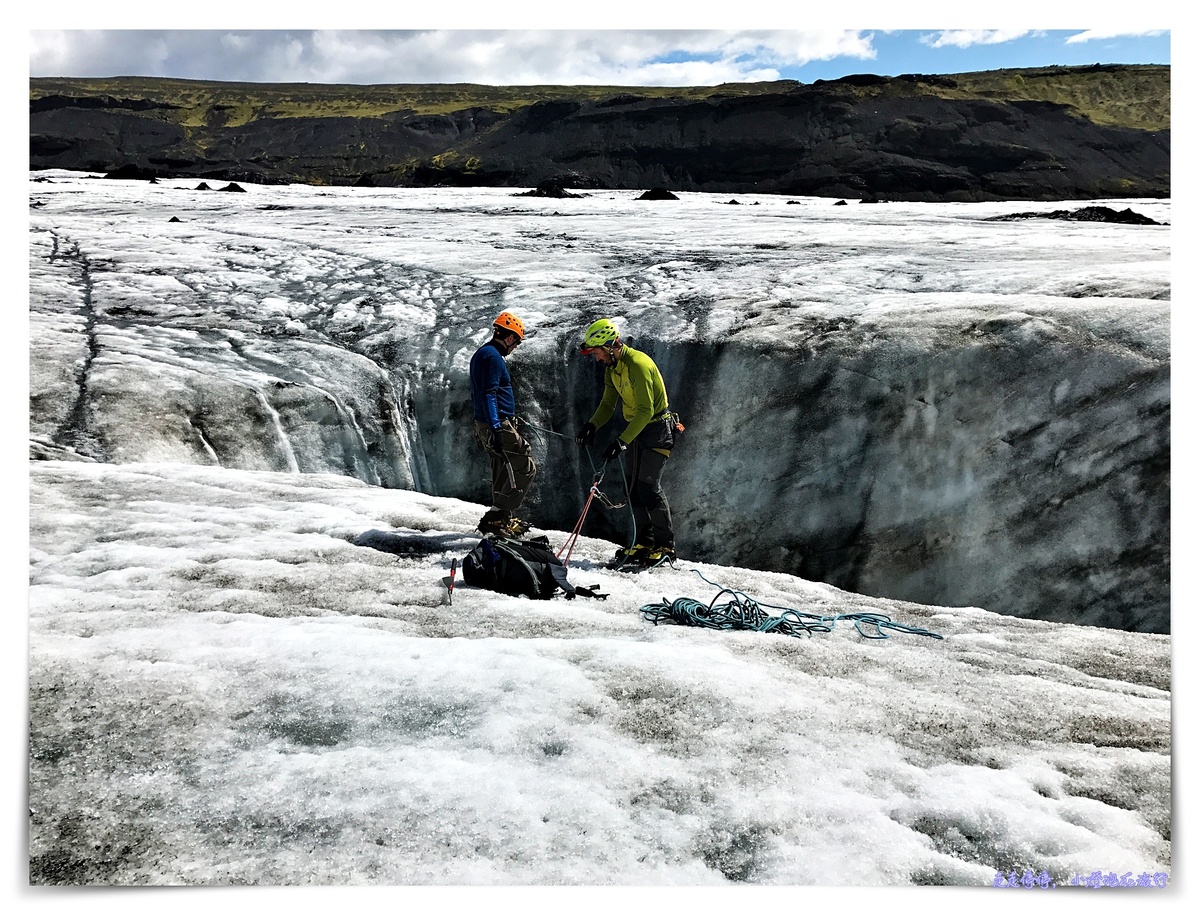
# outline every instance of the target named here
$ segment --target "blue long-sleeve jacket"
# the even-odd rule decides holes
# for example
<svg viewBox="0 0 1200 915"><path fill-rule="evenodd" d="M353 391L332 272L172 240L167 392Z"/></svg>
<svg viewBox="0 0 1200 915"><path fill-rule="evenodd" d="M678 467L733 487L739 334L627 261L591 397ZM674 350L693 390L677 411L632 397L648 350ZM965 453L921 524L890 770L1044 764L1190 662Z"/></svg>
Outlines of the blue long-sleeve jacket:
<svg viewBox="0 0 1200 915"><path fill-rule="evenodd" d="M487 423L493 428L499 428L502 419L515 417L515 399L510 375L504 356L492 340L479 348L470 361L470 375L474 420Z"/></svg>

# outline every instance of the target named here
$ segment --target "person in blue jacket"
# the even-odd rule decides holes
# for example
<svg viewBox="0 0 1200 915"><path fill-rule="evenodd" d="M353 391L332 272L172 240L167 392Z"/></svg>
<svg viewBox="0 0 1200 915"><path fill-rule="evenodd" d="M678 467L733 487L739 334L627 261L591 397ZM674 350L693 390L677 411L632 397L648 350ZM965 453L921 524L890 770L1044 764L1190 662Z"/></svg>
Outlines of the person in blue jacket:
<svg viewBox="0 0 1200 915"><path fill-rule="evenodd" d="M506 359L525 338L524 322L510 312L504 311L495 318L492 338L476 351L469 363L475 438L491 458L491 506L477 526L482 533L519 536L529 529L529 523L514 515L526 497L537 471L530 445L520 434L515 423L515 398Z"/></svg>

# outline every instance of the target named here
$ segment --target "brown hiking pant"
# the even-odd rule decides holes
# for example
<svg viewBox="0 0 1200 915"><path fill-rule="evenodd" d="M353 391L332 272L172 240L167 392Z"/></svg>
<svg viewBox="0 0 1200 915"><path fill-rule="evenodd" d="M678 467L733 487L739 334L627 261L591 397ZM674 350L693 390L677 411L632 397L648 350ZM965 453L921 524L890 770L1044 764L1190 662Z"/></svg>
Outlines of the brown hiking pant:
<svg viewBox="0 0 1200 915"><path fill-rule="evenodd" d="M492 505L511 514L521 505L531 486L537 471L530 444L519 435L513 418L502 419L501 427L495 434L499 444L499 450L495 451L488 447L492 427L485 422L474 421L475 438L491 458L492 484Z"/></svg>

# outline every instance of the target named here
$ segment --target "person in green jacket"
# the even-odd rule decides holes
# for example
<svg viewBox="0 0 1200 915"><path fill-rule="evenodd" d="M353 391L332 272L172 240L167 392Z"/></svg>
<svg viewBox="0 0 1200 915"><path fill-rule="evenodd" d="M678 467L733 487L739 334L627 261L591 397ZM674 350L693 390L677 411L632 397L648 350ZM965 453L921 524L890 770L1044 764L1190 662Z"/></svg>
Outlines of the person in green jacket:
<svg viewBox="0 0 1200 915"><path fill-rule="evenodd" d="M624 554L627 561L653 564L675 558L675 538L669 504L661 485L664 468L673 447L676 428L661 373L651 357L622 342L616 325L610 320L602 319L588 326L579 352L605 365L604 390L600 404L575 437L578 445L592 445L598 430L612 418L619 398L626 427L607 447L603 456L606 464L629 448L631 457L625 463L626 482L637 528L636 543Z"/></svg>

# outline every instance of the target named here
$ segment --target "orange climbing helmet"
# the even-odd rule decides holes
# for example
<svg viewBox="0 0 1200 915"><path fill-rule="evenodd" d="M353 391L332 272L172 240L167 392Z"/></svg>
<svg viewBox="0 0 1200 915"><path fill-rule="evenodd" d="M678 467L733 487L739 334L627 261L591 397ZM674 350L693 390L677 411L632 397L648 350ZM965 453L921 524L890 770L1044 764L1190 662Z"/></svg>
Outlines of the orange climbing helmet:
<svg viewBox="0 0 1200 915"><path fill-rule="evenodd" d="M515 332L522 341L525 335L524 323L517 317L509 311L503 311L497 317L494 322L494 328Z"/></svg>

